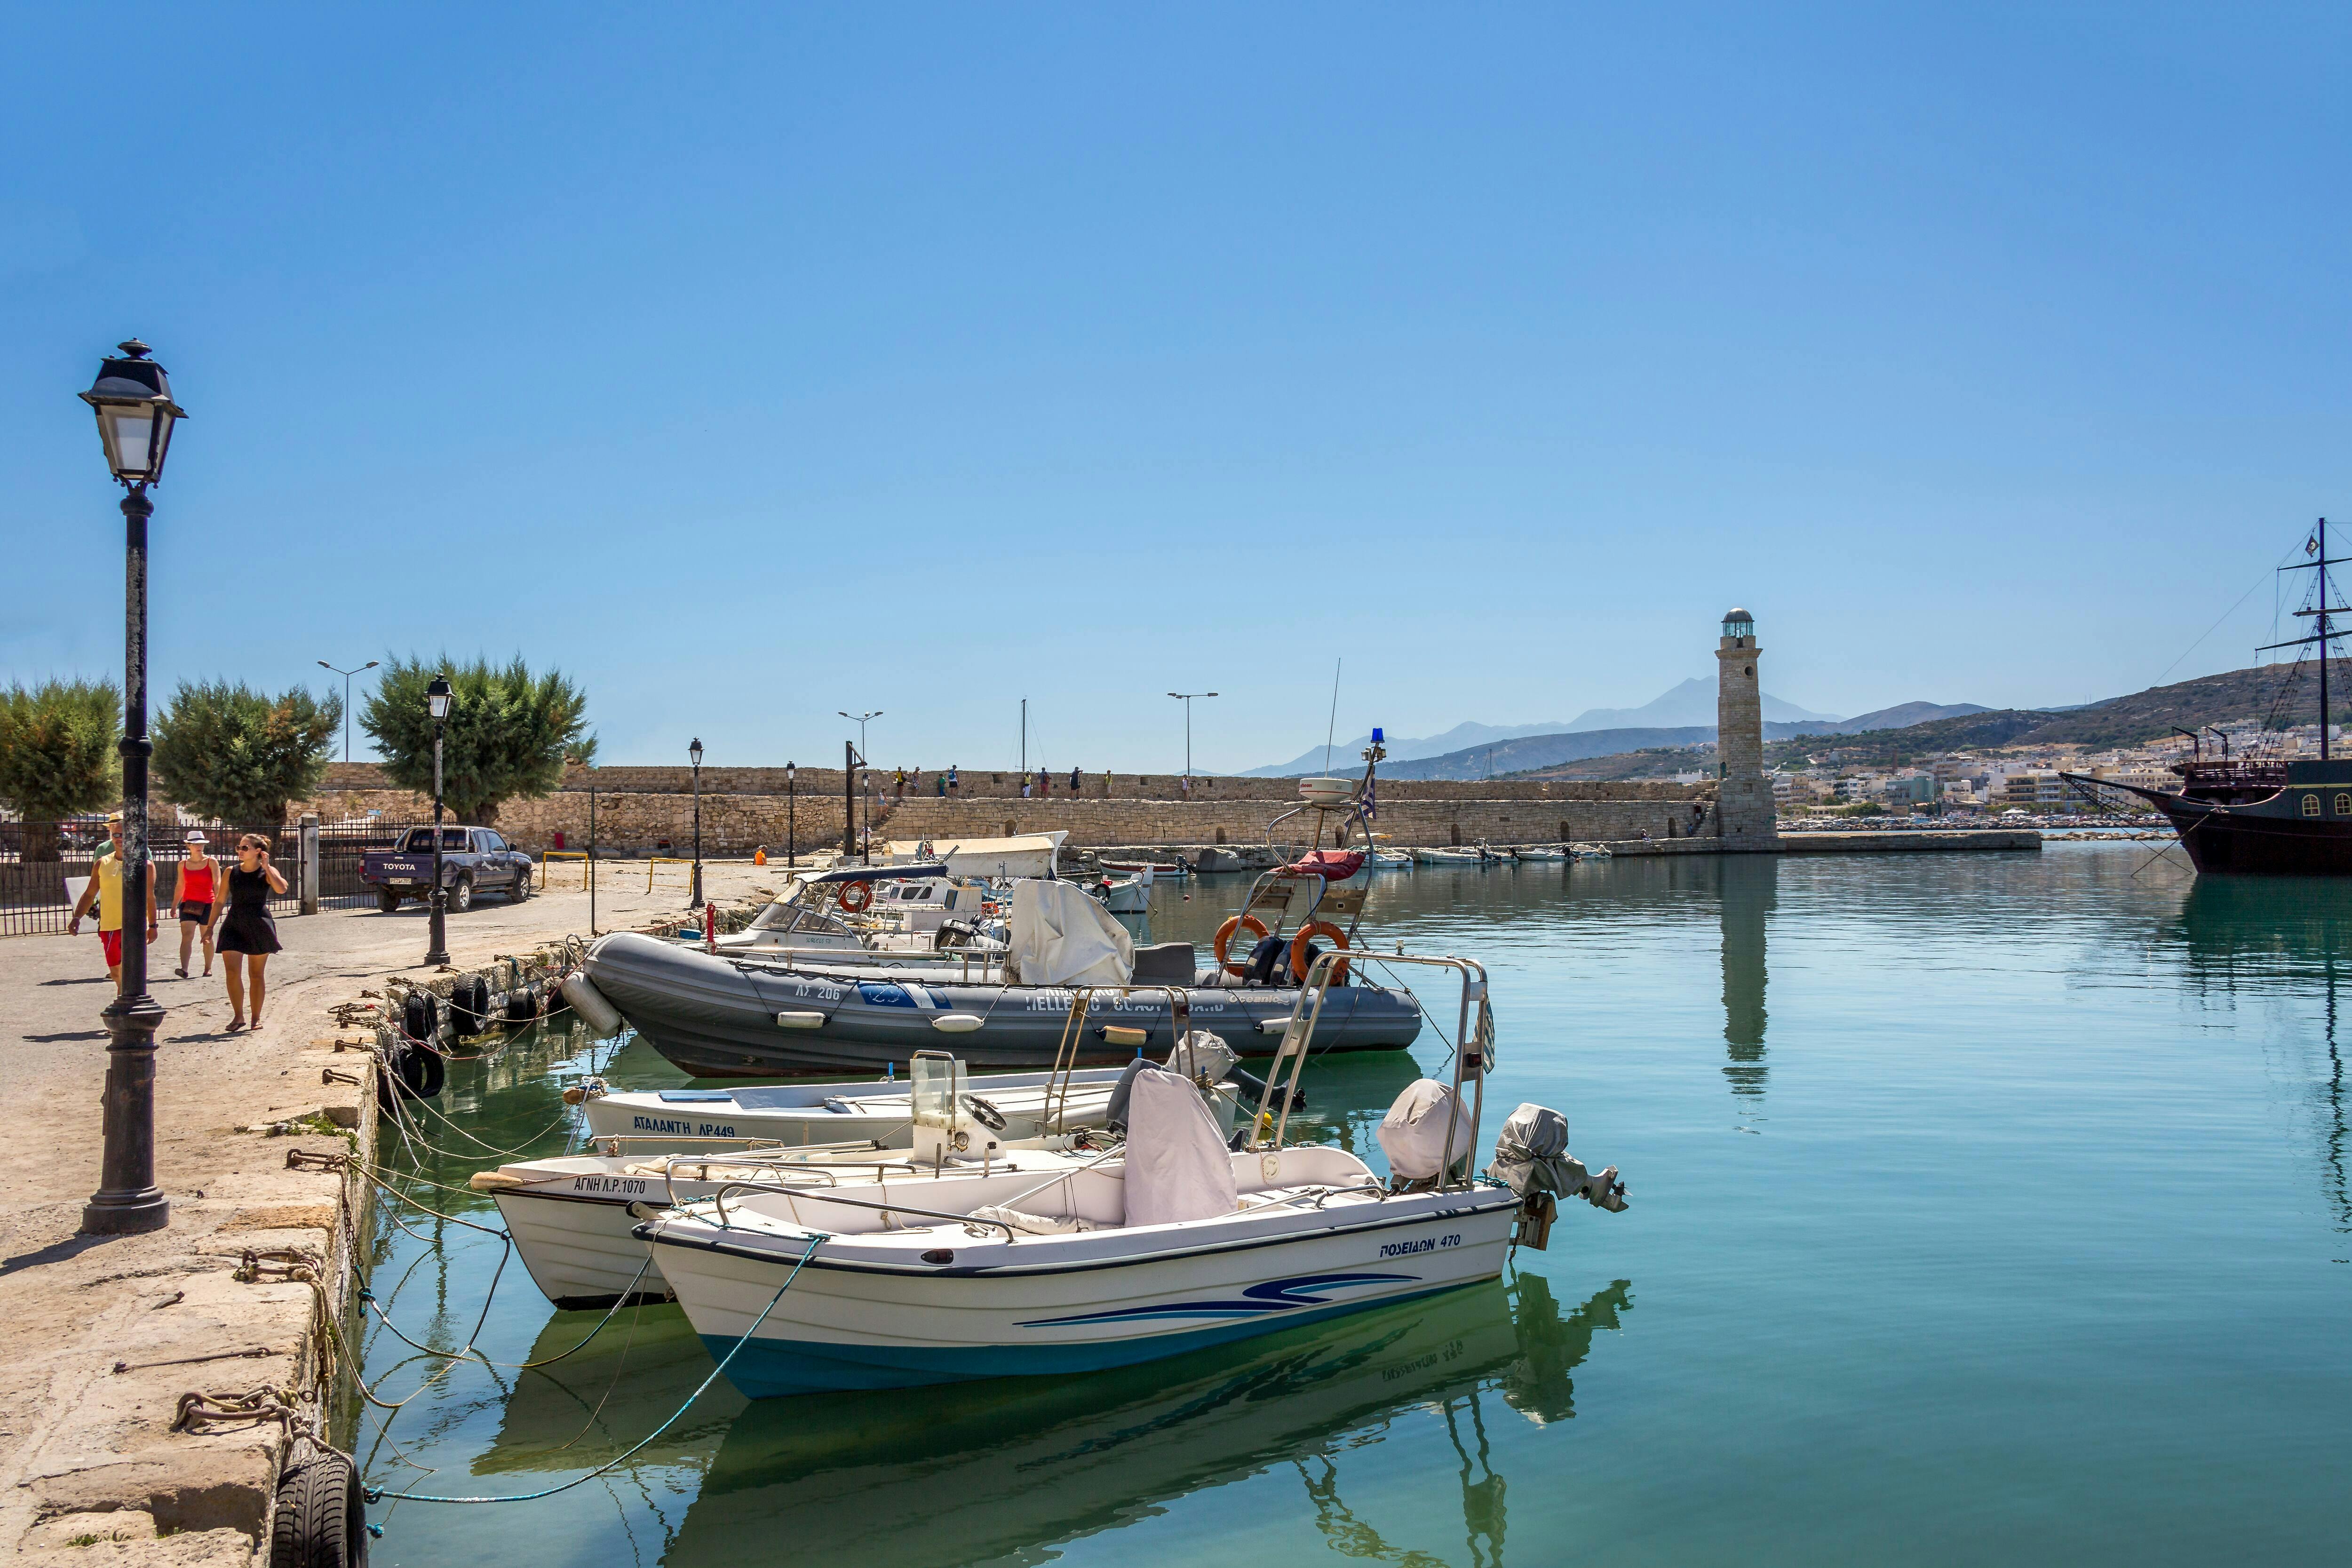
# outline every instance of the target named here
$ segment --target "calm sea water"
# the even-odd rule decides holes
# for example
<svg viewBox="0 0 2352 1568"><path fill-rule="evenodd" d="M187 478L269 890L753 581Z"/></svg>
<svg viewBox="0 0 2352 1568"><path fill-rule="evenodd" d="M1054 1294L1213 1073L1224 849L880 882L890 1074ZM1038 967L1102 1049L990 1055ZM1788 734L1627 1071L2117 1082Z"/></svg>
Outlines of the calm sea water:
<svg viewBox="0 0 2352 1568"><path fill-rule="evenodd" d="M1369 1560L1417 1564L2341 1562L2352 1391L2352 1217L2337 991L2352 1005L2352 884L2194 881L2133 846L2061 844L2040 855L1696 859L1383 875L1365 922L1381 943L1482 957L1493 971L1500 1047L1486 1133L1521 1099L1563 1110L1586 1162L1621 1166L1633 1206L1614 1216L1577 1205L1504 1283L1117 1373L751 1405L720 1384L624 1468L552 1499L479 1508L380 1504L380 1563L779 1564L840 1552L866 1568L995 1563ZM478 1343L498 1368L425 1360L379 1326L368 1338L366 1375L401 1412L367 1411L357 1441L373 1483L447 1495L530 1493L591 1471L658 1426L713 1364L673 1307L625 1311L565 1361L517 1371L576 1344L599 1315L553 1312L509 1262ZM454 1073L418 1174L456 1186L501 1148L555 1152L568 1134L559 1090L611 1053L578 1038L534 1037ZM494 1236L414 1215L383 1232L374 1288L401 1331L436 1347L465 1343L504 1250ZM1418 1068L1391 1053L1310 1068L1313 1131L1378 1158L1370 1129ZM1155 935L1206 939L1243 886L1223 878L1158 894ZM635 1088L682 1081L657 1056L630 1046L605 1070ZM496 1226L490 1205L419 1186L450 1217Z"/></svg>

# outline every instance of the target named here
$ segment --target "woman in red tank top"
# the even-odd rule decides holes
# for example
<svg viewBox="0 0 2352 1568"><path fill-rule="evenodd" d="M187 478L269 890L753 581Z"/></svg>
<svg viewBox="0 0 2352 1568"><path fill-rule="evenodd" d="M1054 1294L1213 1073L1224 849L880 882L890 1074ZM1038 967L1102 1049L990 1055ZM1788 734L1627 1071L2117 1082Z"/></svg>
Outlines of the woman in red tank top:
<svg viewBox="0 0 2352 1568"><path fill-rule="evenodd" d="M212 913L215 899L215 881L216 862L206 857L206 837L201 831L191 831L185 837L186 853L179 866L173 901L177 904L181 927L180 956L176 973L182 980L189 977L187 966L193 945L201 937L204 961L203 976L210 976L215 952Z"/></svg>

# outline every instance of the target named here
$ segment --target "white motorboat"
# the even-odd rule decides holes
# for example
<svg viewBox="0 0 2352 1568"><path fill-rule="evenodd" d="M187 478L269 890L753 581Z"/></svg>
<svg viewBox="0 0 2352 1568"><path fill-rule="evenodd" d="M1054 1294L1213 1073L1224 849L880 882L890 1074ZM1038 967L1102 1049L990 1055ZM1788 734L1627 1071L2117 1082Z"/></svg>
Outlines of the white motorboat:
<svg viewBox="0 0 2352 1568"><path fill-rule="evenodd" d="M981 881L953 874L945 861L917 865L856 866L789 872L790 887L757 913L744 930L707 939L698 925L681 929L679 940L722 956L792 962L929 963L947 953L959 958L1000 954L1005 949L1003 911L1010 897Z"/></svg>
<svg viewBox="0 0 2352 1568"><path fill-rule="evenodd" d="M659 1214L640 1227L688 1317L739 1389L756 1397L819 1391L908 1386L1009 1374L1069 1373L1138 1363L1496 1277L1514 1239L1542 1246L1560 1179L1527 1172L1563 1166L1565 1122L1550 1111L1562 1148L1511 1165L1510 1185L1479 1185L1470 1176L1493 1032L1483 969L1463 960L1394 957L1379 962L1441 963L1463 975L1461 1029L1452 1084L1417 1079L1381 1123L1390 1181L1345 1149L1284 1142L1268 1091L1251 1127L1272 1129L1265 1141L1230 1151L1189 1079L1150 1067L1134 1073L1124 1145L1049 1175L992 1173L932 1184L916 1204L873 1183L815 1189L722 1190L709 1201ZM1276 1058L1295 1087L1339 953L1318 958ZM1603 1206L1622 1207L1612 1171L1598 1179Z"/></svg>
<svg viewBox="0 0 2352 1568"><path fill-rule="evenodd" d="M1150 871L1123 875L1107 871L1085 886L1112 913L1140 913L1149 911L1152 875Z"/></svg>
<svg viewBox="0 0 2352 1568"><path fill-rule="evenodd" d="M1566 847L1552 846L1528 846L1516 848L1513 853L1517 860L1523 862L1565 862L1572 858Z"/></svg>
<svg viewBox="0 0 2352 1568"><path fill-rule="evenodd" d="M631 1133L592 1134L587 1152L510 1163L473 1175L471 1187L493 1195L530 1277L560 1309L599 1308L627 1298L661 1299L668 1287L633 1230L647 1206L662 1208L709 1197L733 1184L820 1189L849 1183L888 1185L1000 1173L1047 1174L1089 1156L1070 1152L1116 1142L1102 1125L1121 1111L1114 1081L1106 1090L1092 1073L1072 1074L1052 1088L1053 1109L1045 1116L1008 1115L998 1104L1017 1102L992 1079L971 1079L963 1063L944 1052L925 1052L915 1058L910 1082L891 1086L879 1102L895 1110L896 1147L872 1138L786 1146L736 1136L719 1122L703 1137ZM1234 1053L1221 1038L1197 1031L1170 1056L1230 1136L1244 1092L1265 1090L1262 1081L1234 1070ZM927 1079L945 1085L918 1113L909 1091ZM926 1113L940 1131L919 1152L913 1137ZM835 1089L883 1090L882 1085L835 1085ZM1032 1131L1041 1120L1055 1129L1042 1137Z"/></svg>
<svg viewBox="0 0 2352 1568"><path fill-rule="evenodd" d="M1097 863L1106 870L1145 876L1147 887L1155 879L1181 879L1190 873L1190 868L1181 859L1167 861L1139 861L1100 859Z"/></svg>
<svg viewBox="0 0 2352 1568"><path fill-rule="evenodd" d="M591 1139L626 1141L618 1152L693 1152L720 1143L764 1142L789 1148L856 1141L881 1147L907 1148L912 1133L910 1084L873 1080L614 1092L593 1078L580 1087ZM1057 1076L1045 1071L979 1077L966 1086L979 1117L1002 1117L1002 1141L1012 1142L1094 1124L1099 1119L1124 1069L1100 1067Z"/></svg>
<svg viewBox="0 0 2352 1568"><path fill-rule="evenodd" d="M1411 853L1418 864L1439 866L1479 865L1485 863L1485 858L1479 850L1474 847L1431 847L1416 848Z"/></svg>

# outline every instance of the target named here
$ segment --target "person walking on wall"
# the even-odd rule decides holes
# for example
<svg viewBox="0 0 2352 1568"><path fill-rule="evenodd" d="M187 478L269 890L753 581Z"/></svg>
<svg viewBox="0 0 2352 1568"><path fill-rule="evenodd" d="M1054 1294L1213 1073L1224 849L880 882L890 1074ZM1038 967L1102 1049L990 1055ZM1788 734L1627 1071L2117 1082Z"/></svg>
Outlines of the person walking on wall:
<svg viewBox="0 0 2352 1568"><path fill-rule="evenodd" d="M948 786L947 775L943 773L935 775L935 796L943 799L947 796Z"/></svg>
<svg viewBox="0 0 2352 1568"><path fill-rule="evenodd" d="M181 980L189 978L188 965L193 945L201 938L204 963L201 977L210 977L215 953L212 916L215 899L216 862L206 855L207 837L199 830L191 830L185 837L186 853L177 868L173 899L180 924L180 948L176 973Z"/></svg>
<svg viewBox="0 0 2352 1568"><path fill-rule="evenodd" d="M1069 792L1073 797L1078 796L1082 789L1082 773L1080 769L1074 766L1071 773L1069 783Z"/></svg>
<svg viewBox="0 0 2352 1568"><path fill-rule="evenodd" d="M951 764L946 774L947 790L950 795L955 795L958 792L960 782L959 767Z"/></svg>
<svg viewBox="0 0 2352 1568"><path fill-rule="evenodd" d="M260 1027L266 990L265 967L268 956L281 949L268 901L271 894L285 895L289 886L273 864L266 841L258 833L241 836L236 847L237 865L227 871L226 914L220 917L217 950L225 961L226 980L233 1015L227 1032Z"/></svg>
<svg viewBox="0 0 2352 1568"><path fill-rule="evenodd" d="M99 858L70 916L68 933L78 936L80 921L95 903L99 921L99 935L110 979L120 987L123 912L121 885L122 815L119 812L109 814L107 824L109 836L105 852ZM150 945L157 939L159 914L155 901L156 868L152 857L147 863L148 884L146 941Z"/></svg>
<svg viewBox="0 0 2352 1568"><path fill-rule="evenodd" d="M894 800L901 805L904 800L908 777L905 768L896 770L894 781Z"/></svg>

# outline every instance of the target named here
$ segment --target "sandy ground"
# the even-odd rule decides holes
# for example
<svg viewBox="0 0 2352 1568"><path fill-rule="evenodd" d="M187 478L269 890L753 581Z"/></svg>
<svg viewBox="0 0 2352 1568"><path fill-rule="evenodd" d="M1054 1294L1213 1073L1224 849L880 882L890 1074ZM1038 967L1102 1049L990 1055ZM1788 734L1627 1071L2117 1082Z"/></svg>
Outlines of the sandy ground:
<svg viewBox="0 0 2352 1568"><path fill-rule="evenodd" d="M205 1449L237 1439L172 1437L163 1433L176 1389L239 1389L269 1380L269 1362L246 1361L152 1373L111 1373L117 1359L153 1360L236 1339L237 1291L305 1294L306 1287L213 1287L243 1246L269 1243L266 1221L295 1184L312 1208L332 1200L334 1178L289 1176L283 1169L287 1141L232 1131L307 1113L352 1090L320 1087L320 1062L355 1068L353 1058L320 1056L336 1033L328 1010L400 971L421 973L427 917L414 904L394 914L341 909L278 921L284 951L270 960L263 1029L234 1035L219 964L211 979L176 978L177 928L169 924L151 951L151 992L167 1011L158 1037L157 1184L173 1202L171 1227L149 1237L100 1238L78 1235L81 1206L99 1184L101 1160L100 1100L108 1037L99 1015L111 996L94 935L0 938L0 1553L55 1545L87 1560L199 1561L209 1555L187 1537L94 1552L49 1540L66 1526L38 1521L74 1498L92 1508L132 1507L158 1489L194 1497ZM451 958L460 969L589 927L586 893L552 890L516 906L492 897L447 921ZM647 892L642 867L633 879L616 866L599 874L598 927L607 930L685 913L685 895L674 884ZM734 862L706 865L706 893L720 902L778 883L775 870ZM241 1553L245 1538L215 1531L222 1547ZM189 1468L184 1483L163 1472Z"/></svg>

